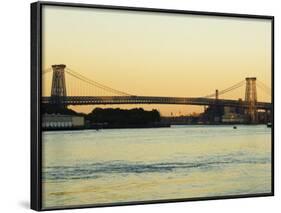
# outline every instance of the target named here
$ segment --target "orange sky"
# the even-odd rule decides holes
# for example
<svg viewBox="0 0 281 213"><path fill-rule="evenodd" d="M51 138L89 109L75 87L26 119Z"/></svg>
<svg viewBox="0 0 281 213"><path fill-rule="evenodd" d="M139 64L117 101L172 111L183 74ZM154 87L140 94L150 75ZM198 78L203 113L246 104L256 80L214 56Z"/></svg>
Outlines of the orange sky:
<svg viewBox="0 0 281 213"><path fill-rule="evenodd" d="M44 6L43 11L43 70L49 68L53 64L64 64L68 67L98 82L119 90L136 95L194 97L198 97L213 93L215 89L222 90L244 79L248 76L254 76L267 85L271 86L271 25L270 20L263 20L240 18L234 18L157 13L80 8ZM202 107L186 106L166 106L162 105L140 106L112 106L130 108L135 107L156 108L164 115L176 114L176 115L202 111ZM43 79L43 95L50 95L51 76L49 72ZM241 88L221 98L232 98L230 99L245 98L245 88ZM258 89L258 101L270 101L269 97L262 91ZM87 112L95 106L75 107L76 110ZM71 77L67 77L66 81L70 85L72 81ZM68 94L73 93L69 87ZM80 86L77 81L76 86Z"/></svg>

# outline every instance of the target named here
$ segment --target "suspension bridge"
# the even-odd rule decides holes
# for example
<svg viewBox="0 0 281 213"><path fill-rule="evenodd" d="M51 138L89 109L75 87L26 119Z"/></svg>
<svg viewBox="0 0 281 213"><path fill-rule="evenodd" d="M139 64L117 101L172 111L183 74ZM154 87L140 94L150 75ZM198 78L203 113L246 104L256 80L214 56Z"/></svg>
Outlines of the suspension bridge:
<svg viewBox="0 0 281 213"><path fill-rule="evenodd" d="M257 86L271 97L271 89L261 81L259 81L254 77L248 77L226 89L221 90L217 90L213 93L202 97L174 97L152 96L141 96L132 94L118 90L92 80L86 77L78 72L71 69L62 64L58 65L52 65L52 67L47 69L42 72L44 77L48 73L52 73L52 79L51 92L49 96L43 96L41 100L42 104L53 104L62 106L75 105L92 105L137 104L166 104L189 105L209 106L236 107L244 109L246 114L247 114L254 120L258 110L263 110L267 112L271 111L272 106L270 102L259 102L257 99ZM242 87L242 86L246 86L245 95L245 99L232 100L230 99L219 99L220 96ZM75 85L71 87L66 81L66 74L72 78Z"/></svg>

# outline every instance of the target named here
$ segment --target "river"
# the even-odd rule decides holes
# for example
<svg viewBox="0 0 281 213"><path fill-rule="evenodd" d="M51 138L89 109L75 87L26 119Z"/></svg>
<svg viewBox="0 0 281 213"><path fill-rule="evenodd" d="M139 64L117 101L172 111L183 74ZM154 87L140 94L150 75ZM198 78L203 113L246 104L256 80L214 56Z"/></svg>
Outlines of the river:
<svg viewBox="0 0 281 213"><path fill-rule="evenodd" d="M203 197L260 193L271 193L271 129L263 125L237 125L237 129L233 129L232 126L199 126L187 125L185 126L173 126L169 128L129 129L117 129L70 131L43 132L42 138L43 156L42 166L43 172L43 208L49 208L82 205L154 200Z"/></svg>

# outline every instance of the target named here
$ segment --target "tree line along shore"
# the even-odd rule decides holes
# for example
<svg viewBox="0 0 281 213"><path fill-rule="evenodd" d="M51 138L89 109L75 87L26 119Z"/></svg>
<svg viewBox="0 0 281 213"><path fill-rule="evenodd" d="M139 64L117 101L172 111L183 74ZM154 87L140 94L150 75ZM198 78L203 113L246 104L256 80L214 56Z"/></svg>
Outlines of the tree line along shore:
<svg viewBox="0 0 281 213"><path fill-rule="evenodd" d="M126 128L145 128L168 127L171 125L166 122L161 122L161 117L159 111L155 109L151 110L145 110L142 108L125 109L115 108L94 108L91 112L87 114L83 113L79 113L71 109L49 105L42 107L42 111L43 117L53 117L58 123L68 117L70 118L79 117L84 119L84 124L78 125L74 127L73 125L49 125L47 129L55 130L74 129L87 129ZM52 121L48 123L55 124Z"/></svg>

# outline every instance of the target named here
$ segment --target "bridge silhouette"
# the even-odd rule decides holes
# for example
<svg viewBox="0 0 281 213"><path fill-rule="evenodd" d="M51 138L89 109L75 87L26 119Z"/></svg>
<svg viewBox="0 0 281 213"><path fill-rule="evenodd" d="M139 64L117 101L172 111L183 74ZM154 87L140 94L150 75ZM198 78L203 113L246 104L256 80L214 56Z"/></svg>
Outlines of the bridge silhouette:
<svg viewBox="0 0 281 213"><path fill-rule="evenodd" d="M214 93L200 97L174 97L152 96L142 96L130 94L110 87L92 80L77 72L66 67L66 65L58 64L51 67L43 71L43 76L48 73L52 73L52 77L51 96L44 96L40 99L42 104L51 104L65 107L69 105L92 105L137 104L165 104L188 105L211 106L234 107L243 109L248 116L255 121L258 110L263 110L267 112L271 112L272 105L268 102L259 102L257 99L257 86L269 95L271 94L271 89L254 77L248 77L232 86L220 91L216 90ZM220 99L219 96L237 89L246 85L245 98L244 100L240 99L236 100L226 99ZM65 75L66 73L74 79L74 89L71 87L67 87ZM84 85L76 83L78 82L82 83Z"/></svg>

